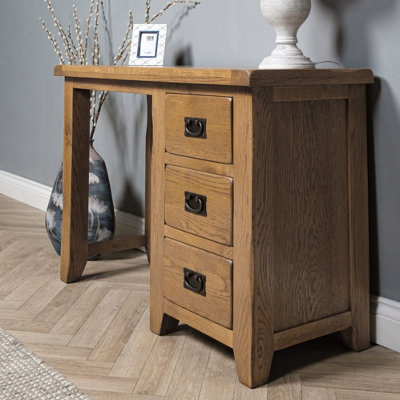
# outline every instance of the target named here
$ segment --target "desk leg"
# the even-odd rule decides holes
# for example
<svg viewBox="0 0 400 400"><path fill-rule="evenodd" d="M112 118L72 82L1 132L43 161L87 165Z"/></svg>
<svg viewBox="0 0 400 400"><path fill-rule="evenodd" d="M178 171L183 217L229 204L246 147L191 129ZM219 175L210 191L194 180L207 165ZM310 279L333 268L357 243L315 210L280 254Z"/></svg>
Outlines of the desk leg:
<svg viewBox="0 0 400 400"><path fill-rule="evenodd" d="M272 200L269 196L273 185L271 177L274 162L271 150L272 133L268 131L269 123L269 112L272 108L271 103L271 94L263 89L259 91L254 89L253 95L257 101L253 104L252 95L248 93L236 94L234 104L234 123L236 139L234 145L235 173L234 212L234 234L233 305L233 348L239 381L249 387L255 387L267 383L274 352L274 322L272 254L273 254L271 229L274 225L270 219L274 213Z"/></svg>
<svg viewBox="0 0 400 400"><path fill-rule="evenodd" d="M146 250L148 260L150 263L150 222L151 200L151 166L152 144L153 128L152 117L152 96L148 94L147 99L147 121L146 144L146 156L145 189L145 228Z"/></svg>
<svg viewBox="0 0 400 400"><path fill-rule="evenodd" d="M150 244L150 279L151 283L150 290L150 327L153 332L159 335L166 334L173 331L177 328L178 324L177 320L164 313L163 298L163 249L164 227L164 155L165 149L164 134L165 91L160 89L153 92L152 101L152 112L153 126L149 152L151 150L151 165L149 169L151 177L148 188L151 200L151 214L149 230L146 234L150 235L148 244ZM148 197L145 204L150 204Z"/></svg>
<svg viewBox="0 0 400 400"><path fill-rule="evenodd" d="M81 276L86 264L88 252L88 189L89 155L90 106L90 92L86 90L78 90L73 88L73 82L67 78L65 83L64 106L64 144L63 167L63 209L61 255L61 264L60 277L62 281L69 283L78 280Z"/></svg>
<svg viewBox="0 0 400 400"><path fill-rule="evenodd" d="M370 322L369 299L369 257L368 194L366 118L366 94L364 85L352 85L349 90L348 111L349 183L349 199L350 207L349 211L350 227L350 306L352 314L352 327L342 332L343 341L347 346L356 351L361 351L370 347Z"/></svg>

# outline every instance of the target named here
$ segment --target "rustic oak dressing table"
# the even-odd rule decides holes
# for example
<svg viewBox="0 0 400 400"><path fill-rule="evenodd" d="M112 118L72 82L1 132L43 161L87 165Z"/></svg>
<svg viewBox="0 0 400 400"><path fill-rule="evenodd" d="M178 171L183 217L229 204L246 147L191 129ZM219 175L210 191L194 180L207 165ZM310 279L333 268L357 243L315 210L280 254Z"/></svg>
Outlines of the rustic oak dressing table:
<svg viewBox="0 0 400 400"><path fill-rule="evenodd" d="M281 71L169 68L91 67L57 66L54 75L65 76L64 193L61 278L65 283L80 279L88 254L147 246L151 267L151 330L158 334L165 334L174 330L181 321L233 348L240 381L251 388L267 382L274 351L341 330L346 345L358 351L369 347L369 272L365 85L374 81L370 70L327 70ZM148 94L147 170L146 187L146 236L87 245L89 123L89 91L93 89Z"/></svg>

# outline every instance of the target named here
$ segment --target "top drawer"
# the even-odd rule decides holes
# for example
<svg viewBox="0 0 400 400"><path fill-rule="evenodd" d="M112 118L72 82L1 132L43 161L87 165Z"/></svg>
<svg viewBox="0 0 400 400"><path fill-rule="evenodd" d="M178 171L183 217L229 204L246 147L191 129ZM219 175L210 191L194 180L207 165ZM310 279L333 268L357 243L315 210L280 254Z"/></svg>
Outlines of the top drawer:
<svg viewBox="0 0 400 400"><path fill-rule="evenodd" d="M166 95L166 122L165 127L166 151L170 153L224 163L232 163L232 99L227 97L172 94Z"/></svg>

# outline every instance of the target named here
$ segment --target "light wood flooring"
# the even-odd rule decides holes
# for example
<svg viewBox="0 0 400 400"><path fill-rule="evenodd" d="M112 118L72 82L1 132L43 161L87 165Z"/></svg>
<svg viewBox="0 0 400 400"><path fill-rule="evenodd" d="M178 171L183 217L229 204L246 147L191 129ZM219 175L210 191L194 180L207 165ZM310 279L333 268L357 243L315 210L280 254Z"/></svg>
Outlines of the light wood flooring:
<svg viewBox="0 0 400 400"><path fill-rule="evenodd" d="M82 281L67 286L59 280L59 259L50 245L44 227L44 213L21 203L0 195L0 326L16 337L45 361L63 374L93 399L106 400L158 400L162 399L177 400L223 400L227 399L244 400L298 400L389 400L400 399L400 354L376 345L361 354L346 350L337 334L277 352L274 358L271 384L252 391L238 383L232 351L209 338L185 326L181 327L177 333L163 337L152 334L149 329L149 269L145 254L135 251L105 256L97 262L89 262Z"/></svg>

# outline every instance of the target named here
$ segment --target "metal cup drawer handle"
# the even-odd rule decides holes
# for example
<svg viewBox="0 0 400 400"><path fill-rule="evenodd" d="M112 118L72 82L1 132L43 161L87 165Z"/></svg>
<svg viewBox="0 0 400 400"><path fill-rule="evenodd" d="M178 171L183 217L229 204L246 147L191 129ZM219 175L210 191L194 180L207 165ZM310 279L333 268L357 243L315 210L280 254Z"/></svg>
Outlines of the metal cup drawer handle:
<svg viewBox="0 0 400 400"><path fill-rule="evenodd" d="M190 192L185 191L185 211L198 215L205 216L207 216L206 204L207 202L207 197L205 196Z"/></svg>
<svg viewBox="0 0 400 400"><path fill-rule="evenodd" d="M184 268L184 288L199 294L206 296L206 276L186 268Z"/></svg>
<svg viewBox="0 0 400 400"><path fill-rule="evenodd" d="M197 138L201 138L203 139L207 138L206 127L206 119L204 118L185 117L184 119L185 123L185 137Z"/></svg>

